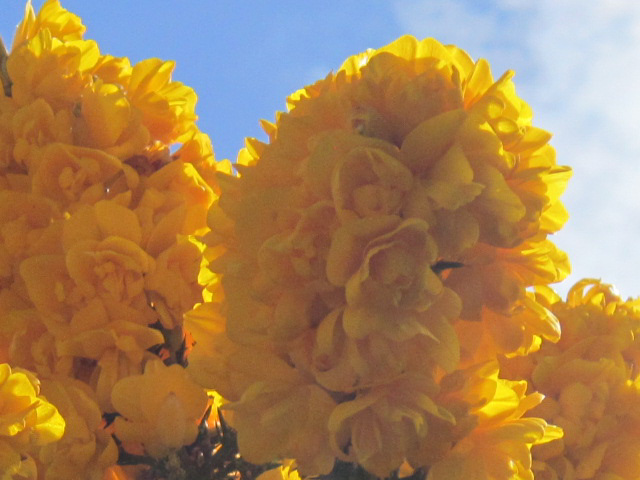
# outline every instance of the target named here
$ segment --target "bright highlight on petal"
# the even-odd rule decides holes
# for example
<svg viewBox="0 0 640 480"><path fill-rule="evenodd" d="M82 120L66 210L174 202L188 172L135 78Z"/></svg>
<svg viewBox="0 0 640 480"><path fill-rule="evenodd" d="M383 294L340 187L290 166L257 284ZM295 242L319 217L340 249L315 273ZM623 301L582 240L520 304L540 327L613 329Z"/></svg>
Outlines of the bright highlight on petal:
<svg viewBox="0 0 640 480"><path fill-rule="evenodd" d="M31 456L37 448L60 440L65 431L65 421L54 405L48 402L40 393L40 385L38 379L30 372L19 369L12 369L7 363L1 363L0 368L0 446L2 450L0 457L0 472L17 475L26 475L35 468L34 461Z"/></svg>

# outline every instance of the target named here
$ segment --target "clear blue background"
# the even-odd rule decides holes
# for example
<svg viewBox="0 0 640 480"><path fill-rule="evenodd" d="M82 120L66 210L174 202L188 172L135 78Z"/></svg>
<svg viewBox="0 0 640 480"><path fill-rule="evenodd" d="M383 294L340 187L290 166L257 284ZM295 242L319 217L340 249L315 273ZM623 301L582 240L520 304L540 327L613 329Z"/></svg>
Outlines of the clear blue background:
<svg viewBox="0 0 640 480"><path fill-rule="evenodd" d="M571 165L576 172L564 199L572 217L555 241L571 255L574 273L559 289L562 293L579 277L599 277L618 286L623 296L640 296L640 214L640 90L635 86L640 75L640 1L614 0L599 2L543 0L364 0L280 1L180 0L95 1L63 0L62 5L80 16L88 29L85 37L97 40L103 52L130 58L133 62L150 57L177 60L174 78L193 87L199 95L198 111L200 128L211 136L217 158L235 158L246 135L265 139L259 127L259 118L273 119L276 111L284 109L286 96L338 68L344 59L367 48L377 48L408 32L419 37L433 36L444 43L455 43L476 58L488 58L496 77L509 68L515 69L518 94L533 106L536 125L553 132L559 163ZM23 16L24 4L17 0L4 0L0 16L0 34L9 46L14 28Z"/></svg>

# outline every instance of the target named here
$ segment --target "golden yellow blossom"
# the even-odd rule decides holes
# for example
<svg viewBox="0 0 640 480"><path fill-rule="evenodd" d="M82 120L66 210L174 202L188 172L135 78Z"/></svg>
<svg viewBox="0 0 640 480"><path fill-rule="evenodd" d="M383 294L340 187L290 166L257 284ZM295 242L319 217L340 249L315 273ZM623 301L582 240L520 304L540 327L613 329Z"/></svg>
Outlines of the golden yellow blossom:
<svg viewBox="0 0 640 480"><path fill-rule="evenodd" d="M124 169L121 162L116 158L106 154L99 150L77 147L60 143L51 143L39 150L30 164L32 175L32 187L34 193L61 203L86 202L93 200L101 200L105 182Z"/></svg>
<svg viewBox="0 0 640 480"><path fill-rule="evenodd" d="M98 405L96 396L90 387L83 382L66 376L60 376L43 381L43 392L59 408L61 413L67 421L67 427L64 435L60 441L45 447L40 452L38 458L39 470L46 471L46 480L65 480L71 478L81 478L91 480L100 480L105 470L117 461L118 451L111 435L103 428L102 413Z"/></svg>
<svg viewBox="0 0 640 480"><path fill-rule="evenodd" d="M245 390L240 400L231 406L233 413L233 424L238 432L238 448L246 460L257 464L269 462L290 455L294 458L302 471L330 471L334 462L334 455L330 448L326 419L335 406L335 402L327 392L313 383L307 383L291 369L289 381L257 382Z"/></svg>
<svg viewBox="0 0 640 480"><path fill-rule="evenodd" d="M145 277L146 292L155 292L165 299L166 305L170 312L171 316L163 316L160 320L166 328L174 328L181 319L183 313L202 301L202 288L198 282L198 278L202 262L202 250L198 243L192 241L181 235L172 246L165 250L157 257L155 269Z"/></svg>
<svg viewBox="0 0 640 480"><path fill-rule="evenodd" d="M405 36L387 46L349 58L336 73L289 96L287 113L278 113L275 124L263 121L269 144L250 139L237 158L238 175L219 175L220 197L209 210L205 257L212 272L221 276L206 285L210 303L187 316L186 323L209 338L192 350L194 376L230 399L242 451L249 459L296 458L303 474L329 473L331 466L322 438L329 438L332 457L359 463L376 475L387 476L408 460L411 468L429 467L474 430L458 426L471 424L482 414L470 398L443 395L440 383L457 372L463 383L484 382L479 366L501 354L524 354L536 348L542 338L559 339L558 321L527 292L528 287L556 282L568 274L568 259L546 237L560 228L568 216L559 201L571 170L557 166L548 133L532 126L530 107L516 95L510 71L494 82L486 60L473 61L459 48ZM313 433L307 433L308 450L300 451L305 437L276 424L280 406L299 403L300 389L290 387L289 375L303 377L305 389L326 392L330 400L313 415ZM536 418L537 426L524 425L508 440L522 447L504 462L520 462L522 472L530 472L529 447L543 437L546 423ZM438 435L438 428L457 430L450 440ZM483 399L488 407L501 401L492 395ZM473 333L464 335L465 323L474 323ZM428 445L441 456L423 453ZM300 414L304 426L312 419ZM271 372L261 364L277 365Z"/></svg>
<svg viewBox="0 0 640 480"><path fill-rule="evenodd" d="M268 470L259 475L256 480L302 480L298 472L295 468L295 462L288 462L284 462L282 466L276 467L278 468Z"/></svg>
<svg viewBox="0 0 640 480"><path fill-rule="evenodd" d="M418 448L420 441L429 435L430 419L435 417L448 423L455 424L456 420L452 413L430 399L437 394L439 388L434 379L416 373L379 387L375 387L360 395L356 399L343 402L334 409L329 420L329 428L332 434L332 443L335 451L345 452L341 459L354 461L379 477L386 478L402 464L408 454Z"/></svg>
<svg viewBox="0 0 640 480"><path fill-rule="evenodd" d="M39 382L34 375L29 372L11 368L7 363L1 363L0 368L0 471L2 478L15 478L11 475L35 478L36 474L36 468L33 458L29 455L34 453L35 448L56 442L62 437L65 431L65 421L54 405L48 402L46 398L40 395L40 387Z"/></svg>
<svg viewBox="0 0 640 480"><path fill-rule="evenodd" d="M86 29L78 16L62 8L58 0L45 2L38 14L36 15L30 3L26 5L25 17L19 25L16 31L13 41L14 45L19 45L35 36L42 30L48 30L52 36L61 40L80 40Z"/></svg>
<svg viewBox="0 0 640 480"><path fill-rule="evenodd" d="M488 392L488 398L483 399L486 403L474 409L473 416L477 419L477 423L467 435L457 441L453 447L445 456L430 467L427 478L431 480L445 479L450 480L484 479L491 480L507 479L512 480L533 480L531 447L558 439L562 436L562 429L547 424L544 419L523 417L529 411L538 405L542 400L543 396L537 393L526 395L527 385L526 381L512 382L500 379L494 373L493 378L493 389Z"/></svg>
<svg viewBox="0 0 640 480"><path fill-rule="evenodd" d="M640 357L640 302L630 299L624 302L610 286L593 279L584 279L573 285L564 302L550 290L539 290L536 295L558 316L562 329L562 336L556 344L543 341L539 351L524 358L507 359L503 363L504 375L530 379L533 388L545 395L544 401L531 413L559 426L564 430L564 437L533 449L535 478L550 479L606 478L627 479L637 478L640 473L640 418L637 407L640 397L640 383L636 366Z"/></svg>
<svg viewBox="0 0 640 480"><path fill-rule="evenodd" d="M158 59L146 59L134 66L127 87L133 105L137 107L143 114L143 122L150 132L152 139L168 144L183 141L190 130L194 127L193 123L196 119L195 111L196 95L192 89L178 82L171 81L171 73L175 66L175 62L170 61L164 62Z"/></svg>
<svg viewBox="0 0 640 480"><path fill-rule="evenodd" d="M175 449L193 442L197 434L198 420L202 417L208 401L206 393L190 379L185 369L178 365L166 367L159 361L148 361L143 375L132 375L122 379L112 389L112 402L114 407L122 416L115 419L115 432L119 439L126 443L142 443L148 454L158 457L164 455L171 449Z"/></svg>

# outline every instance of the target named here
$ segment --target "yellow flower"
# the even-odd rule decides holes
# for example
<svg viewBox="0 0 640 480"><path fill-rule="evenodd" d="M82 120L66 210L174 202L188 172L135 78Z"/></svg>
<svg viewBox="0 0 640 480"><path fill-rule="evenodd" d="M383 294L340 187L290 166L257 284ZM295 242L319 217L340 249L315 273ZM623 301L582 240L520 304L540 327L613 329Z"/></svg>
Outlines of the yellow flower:
<svg viewBox="0 0 640 480"><path fill-rule="evenodd" d="M71 143L72 117L67 110L61 110L54 112L50 105L41 98L37 98L33 102L18 109L13 114L10 124L12 136L8 140L7 144L12 147L12 155L15 162L22 165L29 165L38 158L41 158L40 148L54 142Z"/></svg>
<svg viewBox="0 0 640 480"><path fill-rule="evenodd" d="M100 480L106 469L117 462L118 450L109 432L103 428L102 413L97 404L95 393L84 382L63 376L43 380L43 392L59 408L61 413L67 421L67 427L64 435L60 441L42 448L37 459L39 470L45 471L47 480L66 480L70 478L82 478Z"/></svg>
<svg viewBox="0 0 640 480"><path fill-rule="evenodd" d="M111 301L127 303L137 296L143 294L144 275L152 270L152 261L144 251L134 243L126 239L118 237L108 237L100 242L89 240L76 243L69 251L66 259L70 276L88 298L98 295L106 301Z"/></svg>
<svg viewBox="0 0 640 480"><path fill-rule="evenodd" d="M392 334L387 330L372 332L361 338L356 338L348 333L344 325L344 312L337 310L326 316L316 330L308 332L297 340L291 347L290 357L298 368L313 374L318 384L331 391L350 393L361 389L385 384L396 381L399 376L408 371L422 371L425 365L438 364L444 371L452 371L458 366L459 357L456 333L449 319L460 310L454 293L440 297L437 303L431 306L427 314L416 314L412 326L405 320L405 325L397 327L398 331ZM389 342L390 335L399 341Z"/></svg>
<svg viewBox="0 0 640 480"><path fill-rule="evenodd" d="M197 171L209 188L214 189L216 193L220 193L217 187L216 171L230 174L232 170L232 166L230 160L225 160L217 161L214 156L213 149L210 138L205 134L197 130L191 130L189 134L185 139L182 145L175 153L175 157L183 162L191 164L195 166Z"/></svg>
<svg viewBox="0 0 640 480"><path fill-rule="evenodd" d="M331 440L335 451L346 452L341 455L342 459L356 462L378 477L385 478L400 466L410 452L415 451L423 438L429 435L430 419L434 417L455 425L456 418L443 407L430 399L437 394L439 388L433 379L417 373L379 387L375 387L359 395L354 399L343 402L334 409L329 420L329 428L332 434Z"/></svg>
<svg viewBox="0 0 640 480"><path fill-rule="evenodd" d="M0 366L0 453L0 472L19 475L27 475L30 479L35 471L34 461L29 454L33 452L34 448L46 445L57 441L62 437L65 431L65 421L56 408L41 395L39 382L32 373L18 369L13 369L7 364L3 362Z"/></svg>
<svg viewBox="0 0 640 480"><path fill-rule="evenodd" d="M543 418L523 417L540 403L543 396L537 393L526 395L527 381L513 382L497 379L497 368L490 377L486 377L490 382L483 382L484 392L481 404L471 410L476 423L462 438L458 438L451 449L431 466L427 476L428 480L484 479L497 480L505 479L516 480L533 480L531 450L532 446L549 442L562 437L562 429L548 424ZM433 447L428 445L427 451Z"/></svg>
<svg viewBox="0 0 640 480"><path fill-rule="evenodd" d="M85 88L82 94L82 101L79 119L76 123L74 133L78 144L102 149L107 153L123 158L128 158L142 151L149 141L149 132L142 123L141 114L131 104L126 93L120 85L98 80Z"/></svg>
<svg viewBox="0 0 640 480"><path fill-rule="evenodd" d="M274 469L267 470L259 475L256 480L301 480L299 473L295 467L295 463L290 461L289 462L285 462L280 466Z"/></svg>
<svg viewBox="0 0 640 480"><path fill-rule="evenodd" d="M61 7L58 0L47 0L43 5L37 16L31 4L27 3L24 18L17 28L13 41L14 45L19 45L29 40L45 29L50 31L53 37L63 40L78 40L82 38L85 28L79 17Z"/></svg>
<svg viewBox="0 0 640 480"><path fill-rule="evenodd" d="M136 215L127 208L110 201L100 201L93 206L81 209L66 221L57 240L62 242L67 254L34 255L24 260L20 265L20 274L24 280L30 299L41 312L56 312L70 316L70 307L79 308L95 297L100 298L112 312L119 305L137 308L145 315L150 313L144 291L144 275L153 270L154 260L139 246L141 231ZM42 282L43 278L49 278L48 282Z"/></svg>
<svg viewBox="0 0 640 480"><path fill-rule="evenodd" d="M38 254L57 253L58 249L56 245L51 243L52 239L58 237L60 224L54 224L55 220L59 219L60 215L53 203L40 196L29 193L7 190L1 190L0 195L0 236L2 240L0 248L3 252L0 273L1 277L9 277L16 273L20 260L28 256Z"/></svg>
<svg viewBox="0 0 640 480"><path fill-rule="evenodd" d="M613 478L626 479L637 478L640 473L638 454L640 446L640 418L637 407L640 397L640 382L636 366L640 358L640 302L636 300L623 301L610 286L593 279L584 279L573 285L565 302L548 290L539 290L536 295L557 315L562 327L562 336L556 344L543 341L539 351L523 359L503 360L505 375L530 379L534 388L545 395L544 402L532 413L562 427L565 433L563 438L533 449L537 478Z"/></svg>
<svg viewBox="0 0 640 480"><path fill-rule="evenodd" d="M276 123L262 122L270 140L267 145L250 138L236 165L239 175L219 176L220 197L209 210L205 257L212 272L221 276L205 287L213 307L199 310L190 321L210 340L193 350L195 376L230 399L240 439L253 435L251 457L265 461L272 456L297 458L298 447L284 442L275 450L262 435L274 436L252 426L271 410L252 396L278 388L277 402L284 404L288 394L266 370L238 367L240 357L272 355L327 392L337 404L317 428L331 427L333 456L358 461L377 475L387 476L412 456L411 468L429 467L437 457L414 454L418 444L440 441L439 451L446 451L450 441L435 435L443 420L424 406L439 404L439 382L462 367L469 376L482 374L471 367L501 354L524 354L538 346L541 338L558 339L558 322L526 292L528 287L555 282L568 273L568 261L546 237L560 228L567 216L558 199L570 175L569 168L557 166L547 133L531 125L531 109L516 95L509 71L495 82L484 59L475 63L459 48L406 36L385 47L352 57L334 74L293 94L288 100L289 112L277 114ZM328 473L328 464L319 453L315 462L307 458L300 466L303 474ZM451 423L474 418L466 399L458 399L465 406L451 412ZM410 410L423 426L409 428L398 419ZM475 322L479 336L463 335L464 322ZM433 388L420 389L419 377L434 381ZM392 439L364 438L376 430ZM402 382L404 395L390 390Z"/></svg>
<svg viewBox="0 0 640 480"><path fill-rule="evenodd" d="M208 231L206 221L208 208L214 200L214 196L211 186L207 184L196 167L192 164L178 160L167 165L143 180L144 193L134 211L140 220L142 231L142 242L148 252L153 256L157 256L166 249L176 243L176 238L180 235L201 234Z"/></svg>
<svg viewBox="0 0 640 480"><path fill-rule="evenodd" d="M335 402L325 390L312 383L306 383L304 379L292 371L288 381L257 382L246 388L240 401L228 406L233 411L232 426L237 429L238 449L247 461L258 464L265 463L290 455L295 459L301 471L330 472L334 462L334 454L329 447L329 432L326 419L335 406Z"/></svg>
<svg viewBox="0 0 640 480"><path fill-rule="evenodd" d="M148 129L153 140L158 140L166 144L183 141L194 126L196 118L195 112L196 94L191 88L170 79L171 73L175 67L175 62L170 61L164 62L159 59L148 59L140 62L133 67L127 88L132 104L141 110L143 114L143 123Z"/></svg>
<svg viewBox="0 0 640 480"><path fill-rule="evenodd" d="M32 157L31 165L33 174L32 181L32 189L35 194L50 198L62 203L82 202L87 203L94 199L99 200L104 196L104 184L115 175L123 169L122 163L116 158L106 154L99 150L83 148L56 143L52 143L38 151L37 156Z"/></svg>
<svg viewBox="0 0 640 480"><path fill-rule="evenodd" d="M95 66L100 54L96 42L81 40L62 40L53 36L51 30L44 28L23 44L16 45L8 59L7 68L12 83L11 98L20 106L26 105L38 98L43 98L56 110L60 108L71 109L85 87L91 80L91 69Z"/></svg>
<svg viewBox="0 0 640 480"><path fill-rule="evenodd" d="M199 420L204 413L208 400L206 392L192 381L185 370L179 365L164 366L161 361L148 361L143 375L132 375L122 379L114 386L111 395L111 400L114 407L121 416L115 419L115 434L124 443L141 443L149 455L160 457L171 451L192 443L196 439Z"/></svg>
<svg viewBox="0 0 640 480"><path fill-rule="evenodd" d="M346 224L335 232L327 258L327 276L330 283L339 286L344 286L347 305L343 317L345 330L350 337L361 338L374 331L382 331L389 337L400 340L410 337L424 330L419 313L427 310L443 291L442 282L429 266L435 262L437 248L428 233L428 223L418 219L401 220L394 216L383 216L372 219L364 219Z"/></svg>
<svg viewBox="0 0 640 480"><path fill-rule="evenodd" d="M136 323L140 316L134 309L128 316L126 310L120 314L112 308L107 308L99 299L93 299L85 308L79 309L75 312L68 326L49 327L56 334L55 345L56 356L63 362L74 358L82 360L87 368L86 373L77 368L76 375L81 376L89 383L94 390L100 407L107 411L113 411L110 399L112 389L116 382L124 377L141 373L145 361L156 358L148 349L165 343L162 333L155 329Z"/></svg>
<svg viewBox="0 0 640 480"><path fill-rule="evenodd" d="M472 321L458 321L455 326L461 345L461 355L466 365L495 359L496 353L506 354L510 357L517 355L525 355L538 349L541 342L541 336L550 341L557 341L560 337L560 323L555 315L539 301L539 297L530 292L526 292L525 297L520 300L510 313L501 313L487 309L483 310L482 322ZM516 317L519 322L513 322Z"/></svg>
<svg viewBox="0 0 640 480"><path fill-rule="evenodd" d="M179 237L176 243L164 251L157 257L155 268L151 273L145 276L145 288L148 293L157 292L165 301L170 313L170 318L165 316L160 319L166 329L175 328L175 323L180 321L183 313L202 301L202 286L197 282L202 262L202 250L197 241L183 237Z"/></svg>

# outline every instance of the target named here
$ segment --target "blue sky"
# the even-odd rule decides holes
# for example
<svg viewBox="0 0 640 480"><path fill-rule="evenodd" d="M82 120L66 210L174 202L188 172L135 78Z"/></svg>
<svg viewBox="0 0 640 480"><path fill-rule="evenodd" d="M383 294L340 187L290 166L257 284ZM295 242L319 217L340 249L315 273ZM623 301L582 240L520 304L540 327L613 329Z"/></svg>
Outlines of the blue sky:
<svg viewBox="0 0 640 480"><path fill-rule="evenodd" d="M193 87L199 95L198 110L200 128L211 136L217 157L234 159L246 136L264 137L258 125L261 118L272 120L276 111L284 108L286 95L338 68L345 58L370 47L377 48L408 32L419 37L433 36L444 43L456 43L474 58L487 57L497 78L507 68L515 69L517 93L534 107L534 124L552 132L559 163L574 167L574 175L564 199L572 218L554 240L570 254L574 274L557 289L565 293L570 284L583 277L596 277L616 285L623 296L640 296L640 111L640 90L636 86L640 73L640 3L635 0L609 0L605 2L585 2L581 0L482 0L325 0L321 2L222 0L150 0L97 2L82 0L62 0L63 6L81 16L88 29L86 37L97 40L103 52L138 60L152 56L178 61L173 78ZM10 45L14 28L23 16L23 1L6 0L0 19L0 36ZM37 9L43 2L33 1Z"/></svg>

